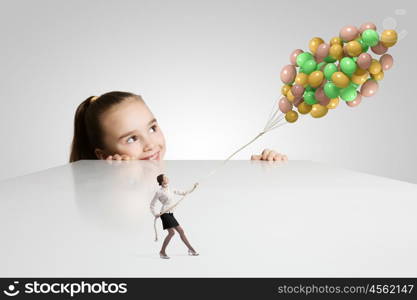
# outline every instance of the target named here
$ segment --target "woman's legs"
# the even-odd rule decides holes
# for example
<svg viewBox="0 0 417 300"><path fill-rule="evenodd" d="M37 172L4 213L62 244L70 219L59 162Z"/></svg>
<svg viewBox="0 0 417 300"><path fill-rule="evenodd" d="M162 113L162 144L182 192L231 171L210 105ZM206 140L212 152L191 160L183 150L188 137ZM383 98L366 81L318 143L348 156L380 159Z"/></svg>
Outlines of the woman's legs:
<svg viewBox="0 0 417 300"><path fill-rule="evenodd" d="M189 242L182 227L179 225L175 227L174 227L177 232L179 233L182 240L188 248L190 250L193 252L196 252Z"/></svg>
<svg viewBox="0 0 417 300"><path fill-rule="evenodd" d="M167 231L168 229L168 234L164 240L160 253L164 255L166 255L166 248L172 237L174 236L175 232L173 228L168 228Z"/></svg>

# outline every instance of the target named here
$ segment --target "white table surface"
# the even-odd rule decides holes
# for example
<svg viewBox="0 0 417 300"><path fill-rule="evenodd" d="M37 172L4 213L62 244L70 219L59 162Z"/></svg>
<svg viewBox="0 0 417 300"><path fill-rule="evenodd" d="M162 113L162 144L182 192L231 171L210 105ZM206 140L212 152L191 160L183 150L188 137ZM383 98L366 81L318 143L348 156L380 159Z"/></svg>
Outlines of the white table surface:
<svg viewBox="0 0 417 300"><path fill-rule="evenodd" d="M0 277L9 277L212 277L388 277L417 276L417 185L307 161L290 161L285 163L256 161L231 161L206 180L177 207L175 215L195 249L201 254L196 257L188 256L184 245L176 233L167 249L170 260L161 260L158 254L162 241L154 242L153 219L148 207L156 186L156 176L162 172L169 176L171 189L187 190L194 182L208 174L221 161L126 161L109 163L105 161L85 160L0 182ZM158 219L158 231L161 239L166 233Z"/></svg>

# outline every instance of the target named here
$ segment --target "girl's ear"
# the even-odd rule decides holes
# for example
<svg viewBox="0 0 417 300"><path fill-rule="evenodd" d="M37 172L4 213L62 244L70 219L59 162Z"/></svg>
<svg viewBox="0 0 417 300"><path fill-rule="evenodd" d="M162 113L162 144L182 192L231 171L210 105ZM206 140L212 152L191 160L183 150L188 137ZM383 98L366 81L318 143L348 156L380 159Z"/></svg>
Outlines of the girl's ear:
<svg viewBox="0 0 417 300"><path fill-rule="evenodd" d="M96 154L97 159L106 159L105 154L101 149L97 148L94 150L95 156Z"/></svg>

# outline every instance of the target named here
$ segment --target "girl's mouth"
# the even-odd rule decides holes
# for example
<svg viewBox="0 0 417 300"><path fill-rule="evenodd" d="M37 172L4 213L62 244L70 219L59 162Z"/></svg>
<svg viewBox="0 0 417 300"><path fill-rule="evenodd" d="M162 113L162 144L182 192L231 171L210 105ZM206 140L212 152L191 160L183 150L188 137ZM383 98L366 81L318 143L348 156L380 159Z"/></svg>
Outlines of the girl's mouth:
<svg viewBox="0 0 417 300"><path fill-rule="evenodd" d="M156 153L152 155L141 159L142 160L159 160L160 158L160 151L156 152Z"/></svg>

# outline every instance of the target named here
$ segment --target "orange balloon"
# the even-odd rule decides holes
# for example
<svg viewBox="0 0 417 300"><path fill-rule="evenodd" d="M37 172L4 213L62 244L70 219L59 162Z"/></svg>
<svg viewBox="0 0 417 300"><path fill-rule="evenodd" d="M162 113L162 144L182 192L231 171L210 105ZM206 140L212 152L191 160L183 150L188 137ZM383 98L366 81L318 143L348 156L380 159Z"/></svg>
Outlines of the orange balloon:
<svg viewBox="0 0 417 300"><path fill-rule="evenodd" d="M355 57L362 53L362 47L360 43L358 41L354 40L349 42L346 45L346 50L348 55L352 57Z"/></svg>
<svg viewBox="0 0 417 300"><path fill-rule="evenodd" d="M378 74L380 71L381 73L382 67L381 63L377 60L376 59L372 59L372 61L370 66L369 69L368 67L369 73L374 74Z"/></svg>
<svg viewBox="0 0 417 300"><path fill-rule="evenodd" d="M369 77L369 72L366 70L360 68L359 67L353 75L352 75L351 79L353 83L360 85L364 83Z"/></svg>
<svg viewBox="0 0 417 300"><path fill-rule="evenodd" d="M338 37L334 37L330 40L330 44L329 42L330 46L331 46L335 44L337 44L342 46L343 44L343 42L341 38L337 36Z"/></svg>
<svg viewBox="0 0 417 300"><path fill-rule="evenodd" d="M334 98L330 99L330 102L325 106L329 109L334 109L338 106L339 102L339 98L337 97L338 98Z"/></svg>
<svg viewBox="0 0 417 300"><path fill-rule="evenodd" d="M334 44L330 47L329 51L329 55L333 58L337 60L340 60L343 56L343 49L341 45L339 44Z"/></svg>
<svg viewBox="0 0 417 300"><path fill-rule="evenodd" d="M281 94L284 96L286 96L288 92L291 88L291 86L289 85L283 85L281 89Z"/></svg>
<svg viewBox="0 0 417 300"><path fill-rule="evenodd" d="M288 121L286 122L292 123L296 121L297 121L298 117L298 113L295 111L292 110L288 111L285 115L285 119Z"/></svg>
<svg viewBox="0 0 417 300"><path fill-rule="evenodd" d="M322 81L323 83L324 75L322 71L315 71L311 73L308 78L308 82L311 87L316 88L321 85Z"/></svg>
<svg viewBox="0 0 417 300"><path fill-rule="evenodd" d="M289 102L293 102L295 98L295 97L292 92L291 88L287 93L287 94L286 96Z"/></svg>
<svg viewBox="0 0 417 300"><path fill-rule="evenodd" d="M323 39L322 39L319 37L315 37L311 39L309 43L309 48L312 53L315 54L319 45L323 43L324 43Z"/></svg>
<svg viewBox="0 0 417 300"><path fill-rule="evenodd" d="M340 88L344 88L348 86L350 81L348 77L342 72L338 71L340 72L334 72L332 76L331 77L332 82L338 87Z"/></svg>
<svg viewBox="0 0 417 300"><path fill-rule="evenodd" d="M398 37L397 32L394 30L384 30L381 34L381 43L386 47L391 47L397 43Z"/></svg>
<svg viewBox="0 0 417 300"><path fill-rule="evenodd" d="M327 107L320 104L313 104L312 109L310 113L311 116L315 118L320 118L326 115L328 111L328 109Z"/></svg>
<svg viewBox="0 0 417 300"><path fill-rule="evenodd" d="M378 81L383 79L384 77L384 72L381 70L380 72L376 74L372 74L372 78L375 80L379 80Z"/></svg>
<svg viewBox="0 0 417 300"><path fill-rule="evenodd" d="M301 86L306 87L308 83L308 75L304 73L298 73L296 76L294 84L303 85Z"/></svg>
<svg viewBox="0 0 417 300"><path fill-rule="evenodd" d="M300 114L306 114L310 112L312 108L312 106L308 104L303 101L303 102L298 105L298 110Z"/></svg>

